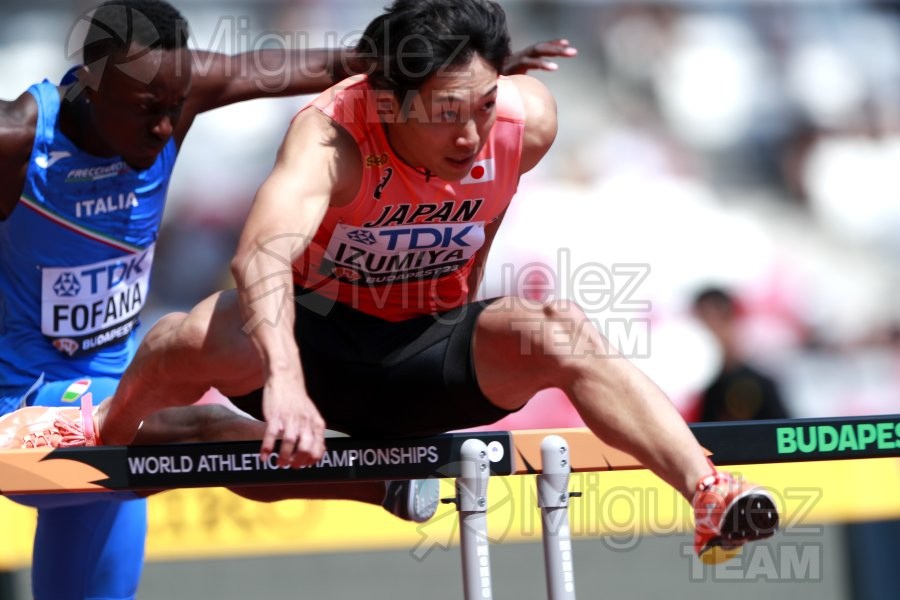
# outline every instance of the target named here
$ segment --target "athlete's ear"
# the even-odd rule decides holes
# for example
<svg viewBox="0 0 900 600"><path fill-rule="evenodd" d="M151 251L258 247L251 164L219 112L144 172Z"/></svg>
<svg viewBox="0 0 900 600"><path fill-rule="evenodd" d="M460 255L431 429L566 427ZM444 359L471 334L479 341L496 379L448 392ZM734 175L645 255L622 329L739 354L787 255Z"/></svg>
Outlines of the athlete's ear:
<svg viewBox="0 0 900 600"><path fill-rule="evenodd" d="M79 81L83 82L85 96L88 101L92 100L99 88L104 64L107 62L105 61L97 61L89 65L83 65L78 72Z"/></svg>
<svg viewBox="0 0 900 600"><path fill-rule="evenodd" d="M77 68L72 75L74 81L67 90L65 97L68 101L72 101L80 96L84 97L86 101L90 102L98 89L100 80L99 73L101 69L96 68L96 62L95 65L83 65Z"/></svg>

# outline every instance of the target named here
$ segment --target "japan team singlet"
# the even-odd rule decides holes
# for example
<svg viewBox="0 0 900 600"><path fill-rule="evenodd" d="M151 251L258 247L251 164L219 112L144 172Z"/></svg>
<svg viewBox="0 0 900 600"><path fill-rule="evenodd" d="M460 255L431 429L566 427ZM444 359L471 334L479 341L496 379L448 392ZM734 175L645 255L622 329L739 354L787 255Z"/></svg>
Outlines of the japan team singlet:
<svg viewBox="0 0 900 600"><path fill-rule="evenodd" d="M56 122L61 102L58 87L46 82L28 88L39 104L35 140L20 201L8 219L0 222L0 389L31 385L43 372L52 380L90 376L120 376L133 355L139 314L147 298L151 266L167 190L177 151L171 139L150 169L133 171L120 157L96 157L83 152L62 134Z"/></svg>
<svg viewBox="0 0 900 600"><path fill-rule="evenodd" d="M409 166L392 151L377 115L374 93L362 76L324 92L310 105L336 122L356 140L363 162L363 174L360 189L350 205L329 209L305 254L295 264L295 283L368 314L392 321L448 310L468 301L468 279L477 252L485 242L485 227L504 212L517 189L524 130L524 114L521 98L513 82L503 77L498 81L497 117L488 139L465 178L449 183Z"/></svg>

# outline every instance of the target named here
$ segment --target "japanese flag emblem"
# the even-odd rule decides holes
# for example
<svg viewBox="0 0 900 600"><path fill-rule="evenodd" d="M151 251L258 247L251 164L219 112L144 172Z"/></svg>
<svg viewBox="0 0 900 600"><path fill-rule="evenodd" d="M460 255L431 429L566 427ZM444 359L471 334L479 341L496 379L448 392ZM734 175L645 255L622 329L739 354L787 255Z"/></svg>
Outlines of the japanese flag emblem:
<svg viewBox="0 0 900 600"><path fill-rule="evenodd" d="M465 184L483 183L493 181L495 177L494 162L493 158L475 161L466 177L460 180L460 183Z"/></svg>

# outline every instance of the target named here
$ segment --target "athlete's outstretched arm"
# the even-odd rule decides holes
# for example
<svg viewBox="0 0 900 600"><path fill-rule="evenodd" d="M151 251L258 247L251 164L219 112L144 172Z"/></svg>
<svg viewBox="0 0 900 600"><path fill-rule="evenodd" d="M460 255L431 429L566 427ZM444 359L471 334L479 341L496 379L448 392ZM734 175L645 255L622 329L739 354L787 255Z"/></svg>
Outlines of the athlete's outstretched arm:
<svg viewBox="0 0 900 600"><path fill-rule="evenodd" d="M559 65L552 59L561 58L569 58L577 55L577 49L573 47L567 39L554 39L533 44L519 51L512 53L506 60L503 67L503 75L524 74L530 70L538 70L553 71L557 69Z"/></svg>
<svg viewBox="0 0 900 600"><path fill-rule="evenodd" d="M324 49L286 50L272 49L233 55L202 51L193 51L191 102L198 113L241 101L264 97L287 96L322 92L346 76L345 67L348 61L346 50L339 49Z"/></svg>
<svg viewBox="0 0 900 600"><path fill-rule="evenodd" d="M321 48L292 50L269 49L233 55L204 51L192 51L192 66L193 79L192 90L186 110L190 116L233 103L262 97L298 95L321 92L347 77L366 72L367 64L357 58L351 48ZM522 74L530 70L554 70L558 68L553 59L573 57L578 51L564 39L554 39L533 44L511 54L504 64L503 75Z"/></svg>
<svg viewBox="0 0 900 600"><path fill-rule="evenodd" d="M249 335L259 354L264 372L263 405L266 428L261 450L265 456L273 450L276 439L281 439L280 463L301 466L317 461L324 451L324 424L313 401L307 394L297 345L294 338L294 320L292 264L307 248L330 205L342 205L352 200L359 185L361 164L359 152L350 135L315 109L311 108L300 113L291 126L279 153L275 167L258 192L241 237L232 268L236 283L244 331Z"/></svg>
<svg viewBox="0 0 900 600"><path fill-rule="evenodd" d="M0 181L13 182L22 180L30 157L34 140L37 115L37 105L32 95L26 92L14 101L0 101ZM0 190L0 220L7 218L18 201L21 189L14 185L4 185L4 189Z"/></svg>

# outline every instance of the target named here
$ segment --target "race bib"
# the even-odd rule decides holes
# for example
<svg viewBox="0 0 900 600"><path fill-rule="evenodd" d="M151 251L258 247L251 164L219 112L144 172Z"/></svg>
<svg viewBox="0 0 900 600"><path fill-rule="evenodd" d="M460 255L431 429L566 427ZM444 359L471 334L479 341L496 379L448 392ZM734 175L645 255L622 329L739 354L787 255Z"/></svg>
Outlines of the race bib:
<svg viewBox="0 0 900 600"><path fill-rule="evenodd" d="M43 334L50 339L56 349L69 356L77 356L98 351L104 347L124 341L132 332L147 296L154 249L152 245L140 253L76 267L47 267L42 270L41 315L41 329Z"/></svg>
<svg viewBox="0 0 900 600"><path fill-rule="evenodd" d="M465 222L458 223L415 224L385 227L358 227L338 224L329 242L321 268L322 274L333 276L342 281L359 285L380 285L392 283L437 278L454 272L471 259L485 242L484 222Z"/></svg>

